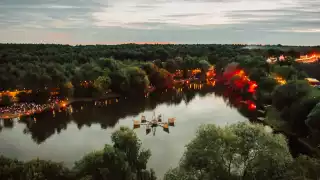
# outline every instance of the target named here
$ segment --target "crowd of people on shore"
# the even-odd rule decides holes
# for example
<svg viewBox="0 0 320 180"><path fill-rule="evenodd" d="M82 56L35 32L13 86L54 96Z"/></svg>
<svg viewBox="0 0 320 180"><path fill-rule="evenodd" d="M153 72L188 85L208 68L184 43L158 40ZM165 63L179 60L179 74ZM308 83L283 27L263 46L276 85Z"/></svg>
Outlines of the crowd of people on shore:
<svg viewBox="0 0 320 180"><path fill-rule="evenodd" d="M48 102L49 103L44 104L28 103L15 103L11 106L0 107L0 118L3 118L15 116L28 115L38 112L41 112L48 109L52 108L59 107L62 101L56 98L50 98Z"/></svg>

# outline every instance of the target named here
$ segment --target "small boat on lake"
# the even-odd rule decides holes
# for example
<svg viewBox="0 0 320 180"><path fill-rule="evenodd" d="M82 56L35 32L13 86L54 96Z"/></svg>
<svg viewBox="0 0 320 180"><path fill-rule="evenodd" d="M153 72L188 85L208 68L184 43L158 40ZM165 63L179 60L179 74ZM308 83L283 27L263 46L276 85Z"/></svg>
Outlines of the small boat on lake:
<svg viewBox="0 0 320 180"><path fill-rule="evenodd" d="M152 120L147 120L146 116L143 115L142 114L140 122L139 120L133 120L133 129L140 128L141 125L146 125L146 134L148 134L152 131L151 130L155 133L155 128L159 126L161 126L162 127L164 131L169 133L169 127L175 125L175 118L168 118L168 120L167 122L163 122L163 119L161 114L160 113L157 117L154 113L151 119Z"/></svg>

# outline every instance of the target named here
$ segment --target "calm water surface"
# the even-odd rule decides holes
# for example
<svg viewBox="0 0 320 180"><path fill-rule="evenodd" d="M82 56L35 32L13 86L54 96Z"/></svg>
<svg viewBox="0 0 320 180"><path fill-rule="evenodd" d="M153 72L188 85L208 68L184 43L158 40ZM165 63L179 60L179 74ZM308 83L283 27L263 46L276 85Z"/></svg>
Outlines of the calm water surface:
<svg viewBox="0 0 320 180"><path fill-rule="evenodd" d="M154 168L158 176L162 177L165 172L171 167L175 167L178 163L185 149L185 145L191 141L194 137L197 129L201 124L210 124L225 125L248 120L235 109L230 107L221 96L218 96L214 93L203 92L199 94L194 92L180 93L167 92L160 95L155 95L143 100L138 100L134 101L126 99L120 99L117 103L113 99L111 104L105 105L101 101L101 105L97 105L93 102L85 102L72 104L73 112L70 116L65 112L56 112L54 118L52 112L48 112L37 115L16 120L11 121L7 120L1 122L2 129L0 133L0 153L9 157L13 157L23 160L29 160L36 157L58 161L64 161L66 165L71 167L75 160L79 160L83 155L92 151L103 148L105 143L111 143L111 133L116 130L121 126L133 126L133 119L140 119L141 115L146 115L147 118L151 118L154 111L156 114L161 113L164 119L172 117L176 117L176 123L175 127L170 127L170 133L166 133L159 127L154 135L151 133L147 135L143 126L135 130L142 142L144 148L150 148L152 155L148 165L150 168Z"/></svg>

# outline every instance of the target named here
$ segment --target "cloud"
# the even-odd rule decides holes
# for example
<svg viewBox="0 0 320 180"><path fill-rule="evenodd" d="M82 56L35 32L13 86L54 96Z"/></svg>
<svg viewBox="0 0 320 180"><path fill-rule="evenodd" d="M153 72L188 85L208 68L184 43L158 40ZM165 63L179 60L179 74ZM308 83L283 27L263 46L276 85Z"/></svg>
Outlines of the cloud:
<svg viewBox="0 0 320 180"><path fill-rule="evenodd" d="M0 23L4 23L7 22L8 26L11 26L19 28L29 27L32 26L36 23L38 28L63 28L80 27L76 25L81 23L81 27L91 25L92 20L91 18L91 14L99 9L103 4L96 1L89 1L67 0L69 1L61 0L54 1L50 0L46 1L38 0L2 0L0 3L0 15L7 17L0 19Z"/></svg>
<svg viewBox="0 0 320 180"><path fill-rule="evenodd" d="M234 11L249 11L281 9L298 6L294 3L289 3L285 0L281 0L276 3L273 1L253 1L251 0L237 1L183 1L176 1L156 3L147 5L142 2L141 5L136 6L136 2L132 1L125 1L116 4L110 7L105 8L98 12L93 13L93 17L95 20L95 25L108 27L109 26L117 26L126 25L132 23L161 23L174 25L178 26L182 25L199 26L215 25L236 24L253 20L262 20L253 17L237 18L232 18L227 14ZM268 19L269 17L265 13L265 19Z"/></svg>
<svg viewBox="0 0 320 180"><path fill-rule="evenodd" d="M0 36L1 42L29 42L48 41L52 40L48 32L68 34L68 38L61 36L56 37L55 42L72 43L100 42L152 41L175 42L200 42L222 43L240 41L254 42L260 40L280 43L281 38L286 43L302 43L301 39L307 43L319 43L320 15L320 2L316 0L173 0L107 0L27 0L0 0Z"/></svg>

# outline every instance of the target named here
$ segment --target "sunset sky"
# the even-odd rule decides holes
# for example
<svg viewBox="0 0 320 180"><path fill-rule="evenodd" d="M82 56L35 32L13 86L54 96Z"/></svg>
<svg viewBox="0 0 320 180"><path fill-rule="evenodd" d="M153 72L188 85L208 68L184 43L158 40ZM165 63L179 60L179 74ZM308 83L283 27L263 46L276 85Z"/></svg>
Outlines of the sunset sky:
<svg viewBox="0 0 320 180"><path fill-rule="evenodd" d="M0 43L51 43L74 44L111 44L133 42L161 42L184 43L250 43L304 45L320 45L320 0L170 0L51 0L0 0Z"/></svg>

